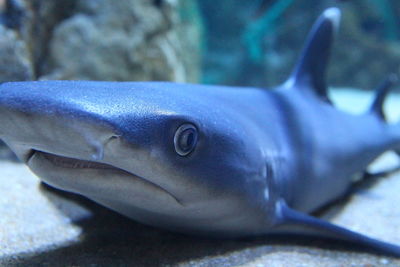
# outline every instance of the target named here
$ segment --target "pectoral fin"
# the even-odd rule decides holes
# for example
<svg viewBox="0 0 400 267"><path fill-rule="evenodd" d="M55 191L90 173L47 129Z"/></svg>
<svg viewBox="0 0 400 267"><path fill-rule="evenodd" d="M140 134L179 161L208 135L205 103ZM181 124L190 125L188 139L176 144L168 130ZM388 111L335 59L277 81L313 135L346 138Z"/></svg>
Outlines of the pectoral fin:
<svg viewBox="0 0 400 267"><path fill-rule="evenodd" d="M294 210L288 207L284 201L277 204L277 214L278 222L276 227L278 233L290 234L311 235L339 240L347 241L353 243L362 245L382 253L398 257L400 257L400 246L380 241L342 227L317 218Z"/></svg>

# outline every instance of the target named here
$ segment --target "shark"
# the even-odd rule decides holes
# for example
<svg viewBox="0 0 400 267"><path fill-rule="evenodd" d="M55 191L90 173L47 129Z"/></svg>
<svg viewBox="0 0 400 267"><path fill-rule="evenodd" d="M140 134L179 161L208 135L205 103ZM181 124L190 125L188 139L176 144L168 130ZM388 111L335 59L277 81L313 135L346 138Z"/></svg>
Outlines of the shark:
<svg viewBox="0 0 400 267"><path fill-rule="evenodd" d="M383 107L386 96L397 80L392 74L378 89L370 108L364 114L354 115L337 109L330 100L325 77L333 41L340 23L341 11L333 7L324 11L313 26L299 60L288 80L273 89L159 82L50 81L7 82L0 85L0 137L43 182L56 188L81 195L141 223L173 231L197 235L227 238L234 238L283 234L315 236L335 239L364 246L377 252L400 256L400 246L372 238L314 216L314 212L344 196L354 184L352 176L365 172L370 163L386 151L400 151L400 124L386 122Z"/></svg>

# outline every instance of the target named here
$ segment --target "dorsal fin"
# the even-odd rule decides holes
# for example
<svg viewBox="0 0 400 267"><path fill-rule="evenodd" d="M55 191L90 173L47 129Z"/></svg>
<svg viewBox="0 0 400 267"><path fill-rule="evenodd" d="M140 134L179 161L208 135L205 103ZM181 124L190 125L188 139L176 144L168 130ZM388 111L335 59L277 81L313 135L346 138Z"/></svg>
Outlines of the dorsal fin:
<svg viewBox="0 0 400 267"><path fill-rule="evenodd" d="M386 117L383 108L384 103L388 94L389 93L391 88L399 81L399 79L398 75L394 74L390 74L387 79L385 79L376 91L375 99L372 103L370 108L370 112L376 115L383 120L386 121Z"/></svg>
<svg viewBox="0 0 400 267"><path fill-rule="evenodd" d="M324 100L328 100L326 84L325 78L327 66L331 52L331 48L334 38L336 32L340 22L341 13L338 8L329 8L320 16L314 25L308 37L305 48L304 48L299 61L296 66L289 80L292 84L301 89L311 89Z"/></svg>

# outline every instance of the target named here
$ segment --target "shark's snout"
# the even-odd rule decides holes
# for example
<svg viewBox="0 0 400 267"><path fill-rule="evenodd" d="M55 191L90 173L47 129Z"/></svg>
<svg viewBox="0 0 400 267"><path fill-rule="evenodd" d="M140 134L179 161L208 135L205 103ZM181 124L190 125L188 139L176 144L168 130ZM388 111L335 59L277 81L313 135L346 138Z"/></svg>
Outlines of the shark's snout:
<svg viewBox="0 0 400 267"><path fill-rule="evenodd" d="M62 189L85 195L101 203L113 202L111 206L118 210L130 210L136 212L132 205L137 202L139 207L151 210L159 210L158 203L170 203L164 206L166 210L181 205L173 193L153 181L152 177L144 177L141 172L143 168L137 168L140 164L141 152L131 139L128 143L112 122L118 121L115 117L112 109L106 110L110 105L102 105L101 100L108 99L97 95L91 94L83 88L74 88L74 82L69 83L70 88L57 88L57 82L49 82L49 86L36 87L34 83L23 83L3 84L0 88L0 138L9 145L19 158L25 162L41 179L49 184ZM95 92L101 95L101 88ZM135 127L130 127L132 133ZM129 207L124 206L129 203Z"/></svg>
<svg viewBox="0 0 400 267"><path fill-rule="evenodd" d="M40 151L85 160L102 161L104 158L105 150L112 142L116 136L111 127L95 123L94 118L75 118L71 116L60 114L55 115L44 112L39 107L35 108L33 103L30 111L26 111L20 110L14 107L8 107L0 106L0 136L15 152L20 159L27 162L32 151Z"/></svg>

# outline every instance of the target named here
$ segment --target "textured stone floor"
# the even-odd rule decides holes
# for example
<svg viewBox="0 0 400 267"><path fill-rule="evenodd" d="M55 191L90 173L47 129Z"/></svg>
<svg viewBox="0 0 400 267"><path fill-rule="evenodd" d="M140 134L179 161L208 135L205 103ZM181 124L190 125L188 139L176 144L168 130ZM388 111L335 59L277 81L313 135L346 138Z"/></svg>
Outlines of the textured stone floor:
<svg viewBox="0 0 400 267"><path fill-rule="evenodd" d="M23 165L5 161L0 163L0 266L174 266L336 266L400 266L400 259L394 259L342 243L312 238L285 237L251 240L212 240L195 238L166 232L138 224L79 197L54 191L40 184L38 179ZM351 199L331 209L325 216L336 223L381 239L400 244L400 173L396 173L386 178L382 178L358 191ZM367 102L368 94L359 92L342 91L334 95L340 107L352 108L355 112ZM396 156L387 154L374 166L376 170L394 165L399 162ZM400 109L400 97L395 97L390 101L388 110L392 116L398 116Z"/></svg>

